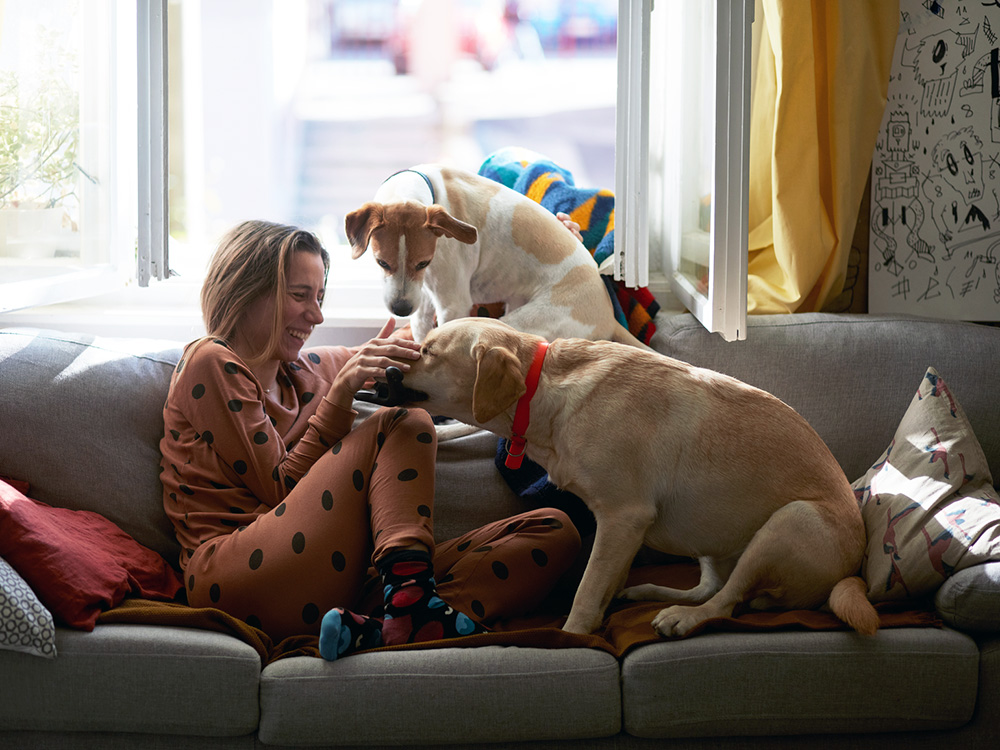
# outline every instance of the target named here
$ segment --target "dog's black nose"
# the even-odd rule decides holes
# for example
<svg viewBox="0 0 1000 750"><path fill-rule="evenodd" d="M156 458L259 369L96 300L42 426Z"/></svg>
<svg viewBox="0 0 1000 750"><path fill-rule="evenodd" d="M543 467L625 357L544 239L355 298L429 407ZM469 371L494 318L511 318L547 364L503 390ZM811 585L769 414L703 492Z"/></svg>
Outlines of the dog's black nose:
<svg viewBox="0 0 1000 750"><path fill-rule="evenodd" d="M409 301L401 300L392 303L390 307L392 313L397 316L402 317L407 317L411 315L413 311L413 306Z"/></svg>
<svg viewBox="0 0 1000 750"><path fill-rule="evenodd" d="M386 368L386 383L376 382L374 391L357 391L356 399L382 406L396 406L402 404L423 401L427 399L427 394L422 392L411 389L403 385L403 374L399 368L392 366Z"/></svg>

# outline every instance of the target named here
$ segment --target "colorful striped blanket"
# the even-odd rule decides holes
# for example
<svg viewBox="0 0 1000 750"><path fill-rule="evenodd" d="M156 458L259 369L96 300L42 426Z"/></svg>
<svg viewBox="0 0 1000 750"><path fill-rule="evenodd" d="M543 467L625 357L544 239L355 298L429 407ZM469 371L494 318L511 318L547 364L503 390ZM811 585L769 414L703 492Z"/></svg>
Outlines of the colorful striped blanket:
<svg viewBox="0 0 1000 750"><path fill-rule="evenodd" d="M479 174L509 187L539 203L553 213L563 212L579 225L585 247L590 251L598 265L612 255L614 247L614 193L605 189L586 189L576 187L571 173L540 154L518 147L505 147L489 155L479 169ZM648 344L656 330L654 319L660 306L647 288L630 289L609 275L603 275L618 321L641 341Z"/></svg>

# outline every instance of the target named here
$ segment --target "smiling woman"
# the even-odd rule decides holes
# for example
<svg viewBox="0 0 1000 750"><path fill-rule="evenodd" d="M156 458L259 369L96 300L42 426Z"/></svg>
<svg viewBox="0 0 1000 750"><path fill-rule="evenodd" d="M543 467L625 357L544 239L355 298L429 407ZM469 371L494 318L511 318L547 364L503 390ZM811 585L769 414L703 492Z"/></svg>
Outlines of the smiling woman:
<svg viewBox="0 0 1000 750"><path fill-rule="evenodd" d="M329 257L316 236L297 227L252 220L238 225L225 236L211 261L201 296L207 335L187 346L172 378L164 410L164 435L161 441L163 502L183 551L179 560L191 606L219 608L276 638L319 633L321 654L328 660L377 645L456 637L483 631L485 622L523 612L538 604L574 560L580 536L566 515L551 509L532 511L491 525L435 547L432 524L437 440L430 416L420 409L383 408L356 427L353 400L358 391L393 365L405 370L421 355L413 340L394 335L391 319L373 340L356 347L302 347L316 325L321 324ZM362 598L374 562L386 598L380 603ZM545 551L545 569L529 562L535 548ZM497 584L495 570L504 570L503 585ZM438 589L433 578L436 569L444 582Z"/></svg>

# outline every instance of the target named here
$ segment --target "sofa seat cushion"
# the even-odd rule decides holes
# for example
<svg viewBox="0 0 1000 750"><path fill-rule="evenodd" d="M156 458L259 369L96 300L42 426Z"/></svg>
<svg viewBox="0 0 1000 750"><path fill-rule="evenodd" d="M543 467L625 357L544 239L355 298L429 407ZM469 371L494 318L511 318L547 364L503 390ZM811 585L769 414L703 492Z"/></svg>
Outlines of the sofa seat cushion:
<svg viewBox="0 0 1000 750"><path fill-rule="evenodd" d="M264 743L286 746L380 745L504 743L531 740L592 738L615 735L620 729L619 664L614 657L602 651L586 649L547 649L491 646L476 648L451 648L364 653L333 662L307 657L286 658L269 664L262 673L260 739Z"/></svg>
<svg viewBox="0 0 1000 750"><path fill-rule="evenodd" d="M200 736L239 736L254 732L259 718L258 691L261 659L254 649L235 638L207 631L161 626L99 624L92 632L56 628L57 659L43 660L14 652L0 651L0 726L7 730L119 732Z"/></svg>
<svg viewBox="0 0 1000 750"><path fill-rule="evenodd" d="M954 728L968 722L974 711L978 686L979 650L971 637L950 629L882 629L876 636L866 637L849 632L802 633L708 634L685 640L645 646L628 654L622 664L623 722L626 732L641 737L747 736L904 731Z"/></svg>

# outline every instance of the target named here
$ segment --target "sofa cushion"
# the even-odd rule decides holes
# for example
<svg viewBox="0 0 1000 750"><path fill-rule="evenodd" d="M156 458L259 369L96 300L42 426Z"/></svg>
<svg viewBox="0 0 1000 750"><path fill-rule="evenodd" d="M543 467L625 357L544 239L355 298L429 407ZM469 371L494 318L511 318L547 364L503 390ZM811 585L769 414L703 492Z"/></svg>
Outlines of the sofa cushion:
<svg viewBox="0 0 1000 750"><path fill-rule="evenodd" d="M891 442L873 466L853 484L865 522L868 544L862 568L868 587L868 598L873 601L917 598L934 593L951 573L1000 557L1000 498L994 489L990 469L957 396L933 367L926 370Z"/></svg>
<svg viewBox="0 0 1000 750"><path fill-rule="evenodd" d="M943 621L960 630L974 632L1000 632L1000 562L989 562L966 568L953 575L941 585L935 596L935 606Z"/></svg>
<svg viewBox="0 0 1000 750"><path fill-rule="evenodd" d="M821 733L856 733L942 729L964 725L972 717L977 697L979 650L971 637L949 629L901 628L880 630L876 636L866 637L849 632L771 632L751 635L712 633L685 640L648 645L627 654L622 665L624 730L639 737L752 736Z"/></svg>
<svg viewBox="0 0 1000 750"><path fill-rule="evenodd" d="M4 559L0 556L0 649L12 650L47 658L54 658L56 654L54 622L51 613L44 607L30 587Z"/></svg>
<svg viewBox="0 0 1000 750"><path fill-rule="evenodd" d="M100 732L104 731L205 736L239 736L254 732L259 718L258 697L260 657L252 647L233 637L208 631L162 626L100 624L91 632L56 628L57 659L48 660L33 659L22 654L0 651L0 727L9 730Z"/></svg>
<svg viewBox="0 0 1000 750"><path fill-rule="evenodd" d="M172 372L181 352L173 342L107 338L14 328L0 330L0 473L29 482L33 497L52 506L98 511L139 542L176 564L179 553L172 526L162 508L162 487L159 480L159 440L163 432L162 409Z"/></svg>
<svg viewBox="0 0 1000 750"><path fill-rule="evenodd" d="M607 652L587 649L547 649L489 646L474 649L446 648L422 651L389 651L364 653L333 662L307 657L286 658L269 664L262 673L260 738L264 743L289 746L450 744L499 743L612 736L620 730L619 662Z"/></svg>
<svg viewBox="0 0 1000 750"><path fill-rule="evenodd" d="M0 479L0 552L25 578L33 589L61 623L77 628L92 630L101 611L117 605L130 593L150 599L172 600L182 588L179 576L160 555L141 545L104 517L94 512L51 507L27 497Z"/></svg>
<svg viewBox="0 0 1000 750"><path fill-rule="evenodd" d="M996 363L1000 361L1000 328L955 321L931 320L902 315L805 314L748 316L747 340L730 343L704 329L691 315L661 316L651 345L669 356L731 375L772 393L797 410L819 433L851 480L863 475L889 442L913 394L914 381L931 363L946 368L949 385L962 396L965 412L995 474L1000 467L1000 389L986 385L996 381Z"/></svg>

